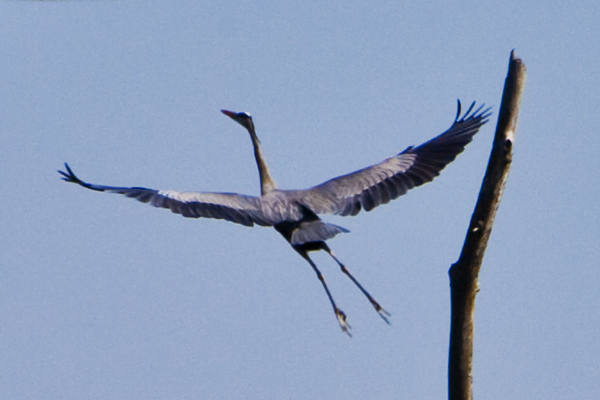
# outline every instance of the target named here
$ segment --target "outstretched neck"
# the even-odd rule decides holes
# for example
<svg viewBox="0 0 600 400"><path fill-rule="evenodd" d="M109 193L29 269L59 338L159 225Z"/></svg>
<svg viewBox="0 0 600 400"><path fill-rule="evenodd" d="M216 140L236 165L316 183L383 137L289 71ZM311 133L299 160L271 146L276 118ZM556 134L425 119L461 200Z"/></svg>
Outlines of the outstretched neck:
<svg viewBox="0 0 600 400"><path fill-rule="evenodd" d="M250 134L254 150L255 157L258 169L261 186L261 195L265 195L275 190L276 189L276 185L269 172L264 156L260 147L260 143L253 129L250 132Z"/></svg>

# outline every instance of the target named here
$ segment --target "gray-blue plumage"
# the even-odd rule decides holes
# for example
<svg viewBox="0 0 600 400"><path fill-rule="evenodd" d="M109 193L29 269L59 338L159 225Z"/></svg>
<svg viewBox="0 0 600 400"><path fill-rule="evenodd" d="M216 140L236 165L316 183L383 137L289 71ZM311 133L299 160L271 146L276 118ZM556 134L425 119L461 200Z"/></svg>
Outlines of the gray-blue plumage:
<svg viewBox="0 0 600 400"><path fill-rule="evenodd" d="M345 314L336 306L321 274L308 255L309 251L326 250L366 296L386 322L389 315L364 289L333 254L325 242L339 233L348 232L344 228L324 222L319 218L318 214L357 215L361 209L369 211L402 195L411 189L433 180L443 168L456 158L491 115L490 109L483 109L483 105L476 109L473 102L463 117L459 101L457 115L449 130L417 147L409 147L397 155L369 167L330 180L306 190L278 190L268 170L255 130L253 120L249 114L221 110L224 114L235 120L248 130L252 141L261 182L261 197L233 193L183 192L168 190L157 190L138 187L119 187L91 184L80 180L65 162L66 171L59 171L65 181L75 183L92 190L121 194L159 208L166 208L187 218L211 218L222 219L247 226L272 226L280 232L298 253L310 263L323 285L343 330L350 333Z"/></svg>

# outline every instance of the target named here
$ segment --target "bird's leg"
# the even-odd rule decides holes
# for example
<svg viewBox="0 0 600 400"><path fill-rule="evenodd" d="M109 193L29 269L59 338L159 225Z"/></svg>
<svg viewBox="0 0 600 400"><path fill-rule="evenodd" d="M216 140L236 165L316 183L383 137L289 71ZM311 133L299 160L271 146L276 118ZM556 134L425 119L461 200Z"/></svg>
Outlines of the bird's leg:
<svg viewBox="0 0 600 400"><path fill-rule="evenodd" d="M333 253L329 247L325 245L324 249L336 262L340 267L343 273L347 275L352 281L362 292L366 296L370 302L374 307L382 319L389 325L390 323L388 319L391 315L391 314L381 307L379 303L372 297L354 277L350 273L344 265Z"/></svg>
<svg viewBox="0 0 600 400"><path fill-rule="evenodd" d="M351 327L346 321L346 316L344 312L336 306L335 302L326 284L323 276L317 267L314 263L309 257L306 251L298 251L302 257L306 259L309 263L317 275L324 288L332 306L335 314L340 325L342 330L351 337L352 336L350 332Z"/></svg>

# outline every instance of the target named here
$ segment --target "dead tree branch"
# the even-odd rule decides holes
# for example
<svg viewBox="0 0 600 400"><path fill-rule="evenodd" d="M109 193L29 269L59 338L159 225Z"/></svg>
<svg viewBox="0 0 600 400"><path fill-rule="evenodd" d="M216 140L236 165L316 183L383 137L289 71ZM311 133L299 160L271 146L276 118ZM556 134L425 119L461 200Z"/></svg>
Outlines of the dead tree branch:
<svg viewBox="0 0 600 400"><path fill-rule="evenodd" d="M449 400L472 400L472 367L474 316L475 297L478 290L478 276L491 231L494 219L506 182L512 159L514 141L520 105L526 77L526 69L521 59L515 58L513 50L510 57L508 73L505 83L494 142L486 172L477 202L459 259L449 270L451 294L451 321L449 355Z"/></svg>

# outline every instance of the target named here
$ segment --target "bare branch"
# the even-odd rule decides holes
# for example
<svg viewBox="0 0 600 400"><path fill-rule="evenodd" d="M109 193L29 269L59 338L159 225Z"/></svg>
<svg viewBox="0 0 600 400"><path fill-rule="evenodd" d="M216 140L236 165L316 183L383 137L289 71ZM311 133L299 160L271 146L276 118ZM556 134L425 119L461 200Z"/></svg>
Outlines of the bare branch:
<svg viewBox="0 0 600 400"><path fill-rule="evenodd" d="M456 263L449 270L451 293L451 319L449 361L449 400L472 400L472 366L474 315L475 297L478 290L477 282L478 276L491 231L494 219L506 182L512 159L513 147L520 105L526 77L526 69L521 59L516 58L512 50L510 58L508 73L505 83L494 142L486 172L460 257Z"/></svg>

